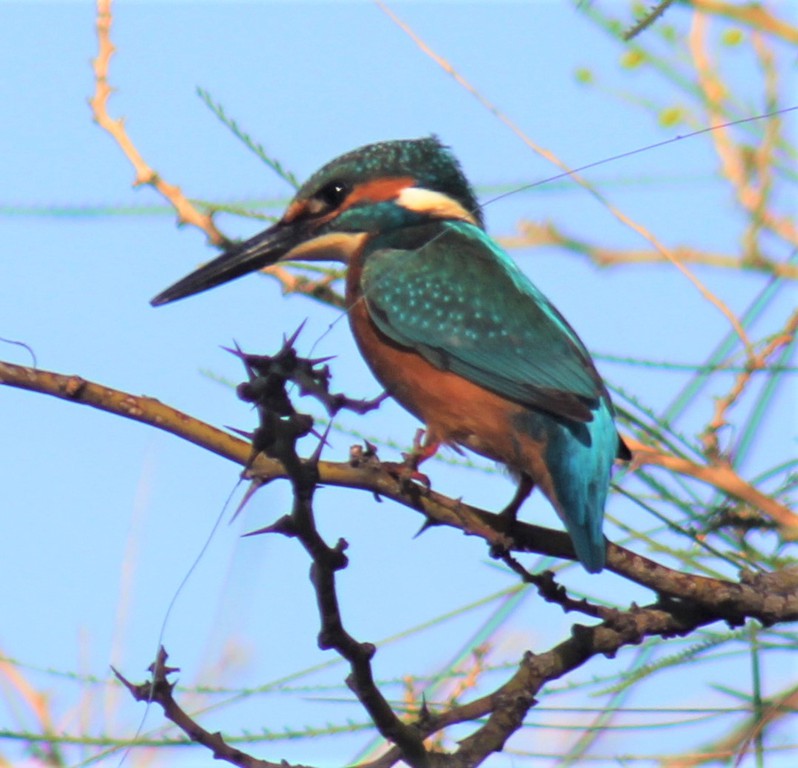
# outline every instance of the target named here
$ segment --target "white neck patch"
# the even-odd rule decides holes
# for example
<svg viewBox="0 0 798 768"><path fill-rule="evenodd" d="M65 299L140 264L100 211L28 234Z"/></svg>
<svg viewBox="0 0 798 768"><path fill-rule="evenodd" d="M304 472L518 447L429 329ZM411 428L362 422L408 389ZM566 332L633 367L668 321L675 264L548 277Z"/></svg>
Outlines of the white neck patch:
<svg viewBox="0 0 798 768"><path fill-rule="evenodd" d="M477 225L477 222L473 214L465 209L456 201L442 193L417 187L405 187L397 197L397 203L404 208L441 219L458 219Z"/></svg>

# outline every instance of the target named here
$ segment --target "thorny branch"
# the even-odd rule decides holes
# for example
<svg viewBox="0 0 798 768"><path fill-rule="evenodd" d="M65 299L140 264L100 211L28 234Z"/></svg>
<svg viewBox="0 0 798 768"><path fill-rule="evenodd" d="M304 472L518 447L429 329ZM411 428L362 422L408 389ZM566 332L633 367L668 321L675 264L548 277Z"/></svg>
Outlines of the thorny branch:
<svg viewBox="0 0 798 768"><path fill-rule="evenodd" d="M263 483L287 477L286 467L261 453L253 461L251 444L149 397L138 396L72 376L0 362L0 384L41 393L93 407L159 428L246 467L248 476ZM512 543L515 550L549 555L560 558L575 559L575 554L566 533L521 522L514 524L511 543L505 527L498 516L431 490L423 494L384 469L378 460L367 451L356 450L348 463L318 461L320 482L327 485L363 490L392 500L417 511L436 524L446 525L485 539L490 546L506 546ZM767 496L743 479L728 465L703 465L661 452L625 436L625 440L635 454L635 461L660 467L696 478L759 509L781 523L785 537L798 526L798 515L772 497ZM689 576L687 583L680 580L680 574L610 542L607 551L609 570L658 592L687 599L703 597L711 602L721 593L733 601L744 594L723 592L732 583L705 577ZM746 612L758 603L745 592Z"/></svg>
<svg viewBox="0 0 798 768"><path fill-rule="evenodd" d="M661 0L655 6L647 10L643 16L635 22L635 24L623 34L623 39L626 41L633 39L650 26L659 18L664 14L668 7L672 4L674 0Z"/></svg>
<svg viewBox="0 0 798 768"><path fill-rule="evenodd" d="M203 728L180 707L173 697L174 685L167 677L180 669L166 666L168 655L162 646L158 652L155 660L149 667L152 677L151 681L139 684L132 683L116 669L112 668L115 676L127 689L136 701L157 703L162 707L165 716L182 730L193 741L209 749L216 760L222 760L242 768L307 768L296 764L289 766L284 760L278 763L257 759L226 743L219 732L211 733Z"/></svg>
<svg viewBox="0 0 798 768"><path fill-rule="evenodd" d="M256 484L287 477L293 488L293 511L258 533L276 533L298 539L312 559L311 579L317 598L321 623L319 647L335 650L350 663L349 684L384 737L396 745L370 766L390 766L401 760L413 766L475 766L500 749L521 724L543 685L570 672L598 654L611 656L626 645L637 644L651 636L673 637L720 620L736 626L753 617L766 625L798 619L798 574L788 571L751 576L745 573L738 583L677 572L608 542L608 569L657 592L657 601L642 607L608 608L570 597L550 573L532 574L510 553L533 552L574 559L567 535L522 523L511 525L490 513L399 480L382 466L373 451L356 451L349 465L319 461L324 438L310 459L298 456L296 440L313 432L312 418L297 412L285 392L286 381L298 383L303 394L314 395L333 413L342 407L364 413L382 400L358 401L329 393L329 373L316 361L298 359L289 341L274 357L241 355L252 378L238 392L259 407L260 425L253 434L251 445L152 400L108 389L81 379L0 363L0 382L87 404L157 426L240 463ZM377 688L370 669L375 646L355 640L345 629L336 594L336 573L347 565L344 539L330 547L315 529L313 495L320 482L368 490L420 511L431 524L443 524L486 539L492 551L524 581L535 585L543 598L600 621L592 626L574 625L571 637L542 654L525 654L512 677L489 695L433 713L424 706L412 722L401 721ZM227 243L210 214L199 212L177 187L169 184L147 165L127 134L123 121L110 118L106 106L112 90L107 76L112 55L110 0L100 0L98 7L99 54L94 62L96 89L91 105L96 122L114 138L135 168L135 185L150 185L174 205L179 221L202 229L214 245ZM215 758L250 768L274 768L288 764L259 760L227 745L220 734L206 731L184 712L174 700L163 648L151 668L152 682L135 685L116 673L137 701L154 701L190 738L211 750ZM696 477L763 509L786 529L796 526L796 514L743 481L730 466L699 466L646 448L648 461ZM749 364L727 397L719 402L713 426L716 432L753 371L779 347L777 339L757 355L735 317L684 268L685 255L666 249L642 230L659 258L674 262L730 320L749 351ZM727 160L729 177L736 180L740 203L776 233L795 242L795 231L786 220L767 219L762 211L766 187L753 185L736 159L719 146L719 154ZM340 306L342 301L326 279L316 282L278 268L270 269L287 291L302 292ZM450 753L436 752L423 741L451 724L473 721L488 718ZM733 5L704 0L695 5L734 15ZM426 48L434 58L485 102L446 62ZM782 27L767 30L785 37L795 30ZM711 71L704 66L704 87L710 91ZM743 266L770 271L771 265L753 262ZM788 265L772 265L775 273L792 268ZM760 10L741 10L751 19ZM630 227L641 229L609 208ZM514 131L515 126L487 103Z"/></svg>
<svg viewBox="0 0 798 768"><path fill-rule="evenodd" d="M274 524L254 533L277 533L298 539L312 559L310 579L316 594L321 623L317 644L323 650L333 649L349 662L351 670L347 682L384 738L399 747L405 761L412 766L425 766L429 763L417 729L402 722L378 689L373 677L371 660L377 650L374 645L358 641L345 630L340 610L336 585L336 572L347 566L346 541L340 538L333 548L323 540L316 527L313 506L313 496L319 481L318 461L325 441L322 436L317 449L309 459L300 459L296 448L298 440L312 431L313 418L295 411L285 387L292 382L298 384L301 394L311 395L323 403L331 417L343 407L361 414L378 407L384 396L368 401L352 399L329 391L330 375L322 360L300 359L292 347L299 330L274 357L239 354L247 369L249 381L239 387L239 397L256 405L260 423L253 435L252 460L262 452L283 464L293 489L293 510Z"/></svg>
<svg viewBox="0 0 798 768"><path fill-rule="evenodd" d="M0 363L0 382L92 405L168 430L244 465L247 474L258 486L282 476L292 482L294 499L292 512L256 533L276 533L298 539L311 558L311 581L317 597L321 624L318 643L322 649L333 649L350 663L349 685L382 735L395 746L370 766L390 766L401 760L412 766L465 768L478 765L499 749L521 725L542 686L570 672L598 654L611 656L624 646L641 642L647 637L684 635L718 620L736 626L753 617L765 625L798 620L798 573L787 571L743 576L738 583L677 572L608 542L607 569L654 590L658 600L644 607L610 608L571 598L549 573L531 574L510 552L536 552L571 559L575 556L567 534L503 518L402 480L382 466L372 450L354 451L349 465L319 461L324 437L310 459L300 458L295 445L300 438L313 433L313 418L296 411L285 390L288 382L298 383L301 392L318 398L332 414L343 407L361 414L379 405L384 396L369 400L355 400L329 391L330 375L323 361L299 358L292 347L293 336L275 356L249 356L238 350L251 379L238 388L242 398L257 405L260 421L250 444L200 423L151 399L135 397L71 377ZM364 489L395 500L422 513L430 524L444 524L485 539L491 550L525 581L534 584L544 599L601 621L593 626L573 625L572 637L540 655L527 653L510 679L488 695L434 712L424 706L411 722L399 718L375 684L370 664L376 648L352 637L345 629L336 593L336 573L348 564L344 539L330 547L316 530L313 508L314 491L319 483ZM214 756L239 766L270 768L278 764L259 760L226 744L220 734L210 734L186 715L173 700L164 656L155 662L153 682L135 686L119 676L137 699L159 702L168 718L179 725L189 737L213 751ZM441 752L424 741L450 725L480 719L487 719L452 752Z"/></svg>

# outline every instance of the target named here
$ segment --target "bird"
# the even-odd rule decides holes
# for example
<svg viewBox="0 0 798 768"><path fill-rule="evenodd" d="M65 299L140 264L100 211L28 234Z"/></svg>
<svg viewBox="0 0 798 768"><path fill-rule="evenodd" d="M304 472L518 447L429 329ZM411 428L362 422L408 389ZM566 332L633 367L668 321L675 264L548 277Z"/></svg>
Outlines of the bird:
<svg viewBox="0 0 798 768"><path fill-rule="evenodd" d="M150 304L157 306L190 296L280 261L333 261L345 264L345 303L351 330L362 355L384 390L424 424L424 439L415 441L415 466L445 445L467 449L505 466L518 481L516 496L504 511L511 519L535 486L547 497L569 533L577 558L589 573L598 573L605 566L604 512L614 460L632 457L617 429L611 397L584 344L563 316L486 231L483 214L472 187L452 151L435 136L385 141L360 147L327 163L301 186L279 220L264 231L230 248L156 296Z"/></svg>

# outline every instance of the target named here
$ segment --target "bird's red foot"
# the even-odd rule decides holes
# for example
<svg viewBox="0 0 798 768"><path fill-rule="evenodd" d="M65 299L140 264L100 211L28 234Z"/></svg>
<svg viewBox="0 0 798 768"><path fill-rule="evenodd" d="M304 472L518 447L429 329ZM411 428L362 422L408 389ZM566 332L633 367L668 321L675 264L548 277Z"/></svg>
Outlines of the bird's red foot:
<svg viewBox="0 0 798 768"><path fill-rule="evenodd" d="M415 435L411 452L403 453L403 462L383 462L382 466L401 483L416 482L424 486L428 490L432 487L429 477L418 469L419 465L435 454L440 444L436 441L426 442L424 429L418 429Z"/></svg>
<svg viewBox="0 0 798 768"><path fill-rule="evenodd" d="M419 483L428 491L431 487L431 482L428 476L414 468L412 463L406 461L404 462L383 462L382 467L393 477L403 485L413 483Z"/></svg>

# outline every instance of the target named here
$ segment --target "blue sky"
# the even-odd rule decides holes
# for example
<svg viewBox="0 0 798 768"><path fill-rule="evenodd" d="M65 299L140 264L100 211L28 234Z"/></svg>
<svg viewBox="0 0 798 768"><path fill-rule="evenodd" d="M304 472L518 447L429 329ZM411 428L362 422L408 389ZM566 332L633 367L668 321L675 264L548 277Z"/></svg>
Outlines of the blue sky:
<svg viewBox="0 0 798 768"><path fill-rule="evenodd" d="M235 340L246 350L268 353L305 320L299 351L337 355L331 365L337 387L356 397L380 392L357 353L339 313L299 297L282 297L276 284L254 276L158 311L148 299L212 255L201 232L176 226L152 189L132 189L133 172L117 146L92 121L87 102L93 90L90 62L96 51L92 3L44 4L0 3L2 93L0 222L5 254L0 260L0 336L30 345L40 366L159 399L218 426L252 427L252 412L203 370L236 382L243 376L234 358L220 349ZM119 3L114 14L111 115L124 116L131 136L149 164L193 198L223 202L270 200L276 214L292 191L227 131L195 94L201 85L274 156L302 179L339 153L370 141L437 134L452 147L484 200L503 187L530 184L556 173L412 43L376 6L369 3ZM2 502L0 602L4 615L0 652L39 669L77 670L107 679L111 662L138 680L153 657L169 605L206 541L237 481L238 468L167 434L43 396L5 389L0 392ZM400 3L394 7L415 30L534 139L575 167L686 132L688 126L664 129L628 95L637 88L661 108L678 105L679 95L650 69L621 73L622 46L567 3ZM304 555L293 542L275 539L240 540L240 533L266 524L287 509L289 491L280 483L262 491L233 525L221 524L174 602L163 637L185 684L254 685L331 659L315 646L316 615ZM515 584L477 541L438 529L414 540L420 520L411 512L354 492L324 489L317 504L322 532L349 540L352 565L341 577L342 599L352 634L375 642ZM670 403L683 380L675 374L601 362L603 354L700 363L729 325L670 265L601 271L572 256L549 249L513 255L576 328L609 380L656 408ZM716 178L717 162L709 138L701 136L595 170L588 176L620 207L671 245L688 243L718 252L735 251L739 232L733 202ZM615 248L645 245L574 184L557 183L519 193L485 208L490 232L511 236L519 219L552 219ZM375 663L380 677L433 672L472 634L495 606L491 603L430 633L382 648ZM214 711L209 729L269 728L338 719L341 705L297 697L249 700ZM569 631L558 611L530 596L502 636L495 658L516 659L525 648L546 649ZM464 473L439 462L429 467L434 487L493 509L511 495L511 483L496 472ZM269 757L331 764L354 758L364 736L313 746L280 742L254 750ZM365 419L346 418L348 428L408 445L417 423L390 403ZM103 691L106 703L85 717L99 733L131 732L142 710L117 692ZM746 306L765 280L701 269L698 274L737 312ZM765 422L769 442L752 456L746 471L760 471L794 449L794 422L787 418ZM63 729L79 730L80 686L31 671L32 678L52 692ZM565 583L626 601L651 597L604 573L599 586L571 567ZM761 111L748 60L725 61L744 115ZM260 223L222 214L217 222L231 238L253 234ZM544 502L537 497L524 508L527 519L558 525ZM354 437L338 433L326 458L343 460ZM2 344L0 357L27 365L31 359L22 349ZM597 86L587 89L574 78L579 67L592 70ZM667 20L684 33L687 11L674 7ZM603 659L592 664L586 675L609 674L613 664ZM711 409L710 394L687 429L695 429ZM21 725L11 710L0 708L0 724ZM555 746L544 731L534 749L545 753ZM341 681L340 668L308 683ZM680 701L701 702L706 690L698 687ZM146 728L160 724L160 713L150 713Z"/></svg>

